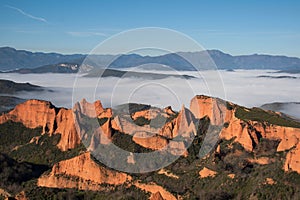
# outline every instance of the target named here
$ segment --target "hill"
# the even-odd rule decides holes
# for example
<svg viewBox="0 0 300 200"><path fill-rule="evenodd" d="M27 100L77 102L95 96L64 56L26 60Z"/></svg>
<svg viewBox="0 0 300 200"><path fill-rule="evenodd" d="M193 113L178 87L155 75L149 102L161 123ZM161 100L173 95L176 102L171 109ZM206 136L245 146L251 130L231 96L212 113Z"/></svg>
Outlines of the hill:
<svg viewBox="0 0 300 200"><path fill-rule="evenodd" d="M33 85L29 83L17 83L12 81L1 79L0 80L0 88L1 94L14 94L18 92L25 91L29 92L36 91L42 91L45 89L41 87L36 85Z"/></svg>
<svg viewBox="0 0 300 200"><path fill-rule="evenodd" d="M28 83L18 83L8 80L0 79L0 113L10 110L16 106L16 105L25 101L25 99L23 99L13 96L18 94L21 92L42 92L46 90L47 89L36 85L35 85Z"/></svg>
<svg viewBox="0 0 300 200"><path fill-rule="evenodd" d="M5 178L0 195L15 197L22 196L28 199L64 198L85 199L198 199L298 199L300 195L300 159L300 145L299 140L300 124L277 113L256 108L246 108L221 99L200 95L191 99L190 109L184 107L177 113L169 107L164 109L140 104L125 104L115 109L104 108L99 100L91 104L85 100L75 104L73 109L58 108L49 102L37 100L29 100L16 106L13 110L0 116L0 149L2 153L0 168L0 176ZM113 144L125 150L125 155L106 149ZM161 152L161 159L144 159L156 151ZM146 171L161 163L170 162L162 168ZM143 173L136 172L141 169ZM109 162L104 164L107 158ZM14 178L8 178L15 174ZM174 158L172 162L167 161Z"/></svg>

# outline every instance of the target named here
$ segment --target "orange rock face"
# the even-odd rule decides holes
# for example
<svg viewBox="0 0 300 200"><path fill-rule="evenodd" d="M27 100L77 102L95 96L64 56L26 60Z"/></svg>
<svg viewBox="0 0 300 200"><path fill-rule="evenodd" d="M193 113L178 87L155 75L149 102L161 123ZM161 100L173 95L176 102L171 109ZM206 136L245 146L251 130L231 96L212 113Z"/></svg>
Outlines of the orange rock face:
<svg viewBox="0 0 300 200"><path fill-rule="evenodd" d="M78 110L81 113L89 117L93 118L97 117L100 113L102 113L104 109L103 108L101 102L98 100L93 103L90 103L85 100L87 99L82 99L81 101L76 103L74 106L74 108Z"/></svg>
<svg viewBox="0 0 300 200"><path fill-rule="evenodd" d="M159 132L159 134L165 137L172 139L179 135L183 136L184 137L190 137L190 134L196 135L195 119L192 113L187 109L183 106L178 115L175 119L165 124Z"/></svg>
<svg viewBox="0 0 300 200"><path fill-rule="evenodd" d="M249 121L245 122L234 117L229 123L228 127L223 129L221 133L221 138L230 139L235 137L235 141L240 143L247 151L252 151L255 145L259 144L259 137L268 139L273 140L279 140L280 142L277 148L277 151L282 151L289 150L289 153L287 154L285 166L284 168L286 171L291 170L296 171L300 174L300 153L299 149L300 129L267 124L266 123Z"/></svg>
<svg viewBox="0 0 300 200"><path fill-rule="evenodd" d="M228 109L227 109L225 101L219 99L206 96L202 95L197 95L191 100L190 107L191 112L192 112L197 119L203 118L205 116L209 117L211 125L223 125L224 123L229 121L232 117L233 111Z"/></svg>
<svg viewBox="0 0 300 200"><path fill-rule="evenodd" d="M73 111L76 110L79 118L85 115L91 117L105 117L109 118L113 115L111 109L103 109L102 105L100 101L96 101L95 103L89 103L84 99L79 103L75 104L73 110L62 108L57 108L47 101L37 100L29 100L23 103L16 106L13 110L8 113L4 114L0 117L0 123L4 123L10 120L17 122L21 122L25 126L29 128L33 128L42 127L42 134L61 134L61 138L57 146L64 151L74 148L80 144L82 135L79 135L78 131L81 128L75 123ZM107 136L111 136L111 130L110 119L109 122L102 126L103 131Z"/></svg>
<svg viewBox="0 0 300 200"><path fill-rule="evenodd" d="M162 187L154 183L144 184L145 183L135 182L134 184L136 187L151 193L154 194L158 193L159 192L162 198L168 200L176 200L177 198L172 194Z"/></svg>
<svg viewBox="0 0 300 200"><path fill-rule="evenodd" d="M165 147L168 143L168 141L164 138L158 135L150 135L144 132L140 132L142 133L136 133L133 137L133 141L138 144L146 148L148 148L154 150L159 150Z"/></svg>
<svg viewBox="0 0 300 200"><path fill-rule="evenodd" d="M136 112L131 115L132 119L135 120L139 117L143 117L149 120L153 119L161 112L159 111L161 110L157 109L150 108L150 109L139 111Z"/></svg>
<svg viewBox="0 0 300 200"><path fill-rule="evenodd" d="M55 119L57 126L57 130L56 128L55 133L59 133L61 134L61 138L57 146L61 149L64 150L75 148L79 143L80 145L80 138L76 130L73 117L73 113L72 110L70 110L62 108L63 109L60 109Z"/></svg>
<svg viewBox="0 0 300 200"><path fill-rule="evenodd" d="M200 171L199 172L200 178L213 177L215 177L217 173L218 172L216 172L205 167Z"/></svg>
<svg viewBox="0 0 300 200"><path fill-rule="evenodd" d="M150 200L164 200L160 193L161 192L157 192L153 194L152 194L150 198Z"/></svg>
<svg viewBox="0 0 300 200"><path fill-rule="evenodd" d="M16 106L13 110L8 113L4 114L0 117L0 123L3 123L9 120L16 122L21 122L25 126L29 128L33 128L42 127L43 131L42 135L46 133L51 135L54 134L61 134L61 139L58 145L59 148L64 151L68 149L74 148L80 143L80 139L77 134L75 129L72 111L62 108L58 108L54 107L51 103L47 101L35 100L29 100L25 102Z"/></svg>
<svg viewBox="0 0 300 200"><path fill-rule="evenodd" d="M300 175L300 143L298 142L297 146L293 149L289 151L286 157L286 160L284 166L284 170L287 171L295 171L299 173Z"/></svg>
<svg viewBox="0 0 300 200"><path fill-rule="evenodd" d="M1 124L7 122L5 121L11 120L15 122L21 122L25 126L29 128L33 128L42 127L43 129L43 133L47 132L51 134L54 133L54 125L56 114L57 113L56 109L51 103L47 101L33 100L29 100L25 102L16 106L13 110L6 114L3 114L0 118L0 122Z"/></svg>
<svg viewBox="0 0 300 200"><path fill-rule="evenodd" d="M209 117L210 121L212 125L221 125L227 122L227 126L222 129L219 138L229 140L235 137L234 141L239 143L248 151L253 151L254 147L259 143L260 138L264 138L272 140L279 140L280 142L277 148L277 151L282 151L289 150L285 161L284 170L288 171L291 170L296 171L300 174L300 129L298 128L286 127L275 125L270 124L262 122L250 121L245 121L238 119L235 115L235 110L233 107L230 109L226 107L229 105L229 108L232 104L218 99L201 95L194 97L191 101L190 109L196 118L201 118L205 116ZM268 162L260 160L256 162L262 163L264 164Z"/></svg>
<svg viewBox="0 0 300 200"><path fill-rule="evenodd" d="M94 184L102 184L104 183L114 185L119 185L132 180L131 176L127 175L127 174L111 170L101 166L91 159L90 153L85 153L71 159L62 161L54 165L50 174L42 176L38 180L38 186L51 187L59 187L63 184L69 185L69 187L75 187L72 182L65 181L65 184L63 179L59 179L60 176L75 177L80 178L82 183L89 181Z"/></svg>
<svg viewBox="0 0 300 200"><path fill-rule="evenodd" d="M300 174L300 129L269 124L264 122L250 121L246 121L239 119L235 116L235 109L233 104L218 99L205 96L195 96L191 101L190 110L183 107L176 118L166 124L161 128L154 128L147 125L143 126L139 126L129 120L130 117L136 118L142 116L151 119L157 115L157 112L143 111L137 112L128 117L116 116L112 120L112 110L103 108L101 102L88 103L85 99L75 105L73 109L57 108L47 101L35 100L30 100L18 105L11 111L0 116L0 123L4 123L10 120L23 123L26 127L31 128L42 127L42 134L61 134L61 139L57 146L63 151L74 148L81 142L88 130L83 130L75 120L82 120L86 116L93 118L109 118L99 129L95 130L89 149L95 149L98 143L109 144L113 129L134 136L133 140L142 146L155 150L161 149L167 145L172 149L174 154L176 154L183 149L186 148L181 141L171 142L175 137L180 136L188 139L197 132L196 121L205 116L209 118L212 125L223 126L226 122L226 126L222 128L219 138L229 140L235 137L234 141L239 143L248 151L252 151L259 142L261 138L280 141L276 151L288 151L284 167L285 171L296 171ZM173 115L174 113L171 108L164 109L164 114ZM150 137L140 137L141 135L150 133Z"/></svg>
<svg viewBox="0 0 300 200"><path fill-rule="evenodd" d="M229 125L227 128L223 128L220 134L220 138L228 140L235 138L235 141L241 144L246 150L251 151L253 150L253 143L250 135L248 132L248 128L246 125L246 123L241 120L237 118L233 117L229 123Z"/></svg>

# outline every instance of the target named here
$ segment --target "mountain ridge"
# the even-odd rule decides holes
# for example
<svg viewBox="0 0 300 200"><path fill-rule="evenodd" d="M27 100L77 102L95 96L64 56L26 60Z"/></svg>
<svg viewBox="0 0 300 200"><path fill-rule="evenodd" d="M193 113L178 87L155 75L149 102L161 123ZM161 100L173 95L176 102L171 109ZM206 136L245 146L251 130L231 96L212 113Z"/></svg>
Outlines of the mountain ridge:
<svg viewBox="0 0 300 200"><path fill-rule="evenodd" d="M198 52L183 52L173 53L156 56L142 56L137 54L119 55L97 55L75 54L67 55L55 53L43 53L39 52L35 53L23 50L19 50L9 47L0 47L0 70L5 71L14 70L22 68L35 68L47 65L53 65L61 63L72 63L81 65L85 58L88 58L86 62L96 67L123 68L133 67L145 64L152 63L167 65L176 70L217 69L243 69L262 69L285 70L299 70L300 66L300 58L276 55L257 54L247 55L240 55L234 56L223 52L219 50L210 50Z"/></svg>
<svg viewBox="0 0 300 200"><path fill-rule="evenodd" d="M300 144L299 140L300 122L287 121L278 113L255 108L246 108L221 99L198 94L191 101L189 109L183 106L179 112L175 112L169 107L161 109L147 105L129 104L127 110L125 104L118 113L109 108L104 108L99 100L93 103L89 103L84 99L76 104L72 109L57 108L51 102L39 100L29 100L16 106L13 110L0 116L0 148L11 157L21 163L25 161L45 165L52 170L47 171L37 178L22 183L23 187L12 188L4 186L13 196L21 193L29 199L44 198L50 195L57 198L57 191L68 191L70 195L87 195L94 191L106 198L114 198L124 196L130 196L134 199L189 199L199 197L206 199L247 199L253 196L259 199L272 198L297 198L300 194L299 182L300 178ZM141 160L133 153L149 153L148 148L163 152L167 144L170 155L181 155L177 160L162 169L147 173L137 174L118 170L104 165L97 160L96 149L106 147L112 143L129 152L125 156L118 159L118 164L125 164L130 168ZM188 148L185 142L178 140L178 137L189 139L194 134L192 144ZM116 155L112 152L106 151L105 155L113 162ZM154 127L151 121L158 123L162 121L162 129ZM94 119L100 124L94 131L88 131L95 126ZM0 176L5 175L0 168ZM78 127L78 122L83 124ZM90 124L88 119L92 120Z"/></svg>

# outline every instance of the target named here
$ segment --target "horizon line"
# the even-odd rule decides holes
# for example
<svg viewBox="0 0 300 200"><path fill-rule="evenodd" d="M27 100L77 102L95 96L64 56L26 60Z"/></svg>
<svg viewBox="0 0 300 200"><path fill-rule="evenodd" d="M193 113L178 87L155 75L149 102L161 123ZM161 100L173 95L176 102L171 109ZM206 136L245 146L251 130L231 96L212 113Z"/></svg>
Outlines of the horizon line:
<svg viewBox="0 0 300 200"><path fill-rule="evenodd" d="M257 53L241 54L232 54L222 50L214 48L212 49L205 49L201 51L180 51L168 53L166 53L154 55L141 54L137 53L123 54L99 54L79 53L66 53L55 51L36 51L28 49L20 49L10 46L0 46L0 49L7 48L13 49L17 51L25 51L33 53L55 54L66 55L81 55L85 56L90 55L105 55L109 56L124 55L139 55L143 57L149 56L150 57L154 57L166 55L170 54L187 53L194 53L208 51L218 51L224 53L222 54L227 54L234 57L241 56L252 56L256 55L261 56L280 56L292 58L296 58L300 59L300 56L295 56L279 54Z"/></svg>

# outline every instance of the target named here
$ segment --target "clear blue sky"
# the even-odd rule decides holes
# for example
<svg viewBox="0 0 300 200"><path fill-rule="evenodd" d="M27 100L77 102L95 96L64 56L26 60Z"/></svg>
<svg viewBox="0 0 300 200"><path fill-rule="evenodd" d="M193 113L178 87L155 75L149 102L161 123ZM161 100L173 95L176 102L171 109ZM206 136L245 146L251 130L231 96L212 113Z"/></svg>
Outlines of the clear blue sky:
<svg viewBox="0 0 300 200"><path fill-rule="evenodd" d="M68 53L87 53L103 40L115 34L128 29L153 26L173 29L184 33L196 40L206 49L218 49L234 55L259 53L294 56L300 57L300 1L283 1L260 0L244 1L240 0L204 1L148 0L122 0L118 1L112 0L53 0L49 1L23 0L0 0L0 46L9 46L19 49L25 49L33 51L38 51Z"/></svg>

